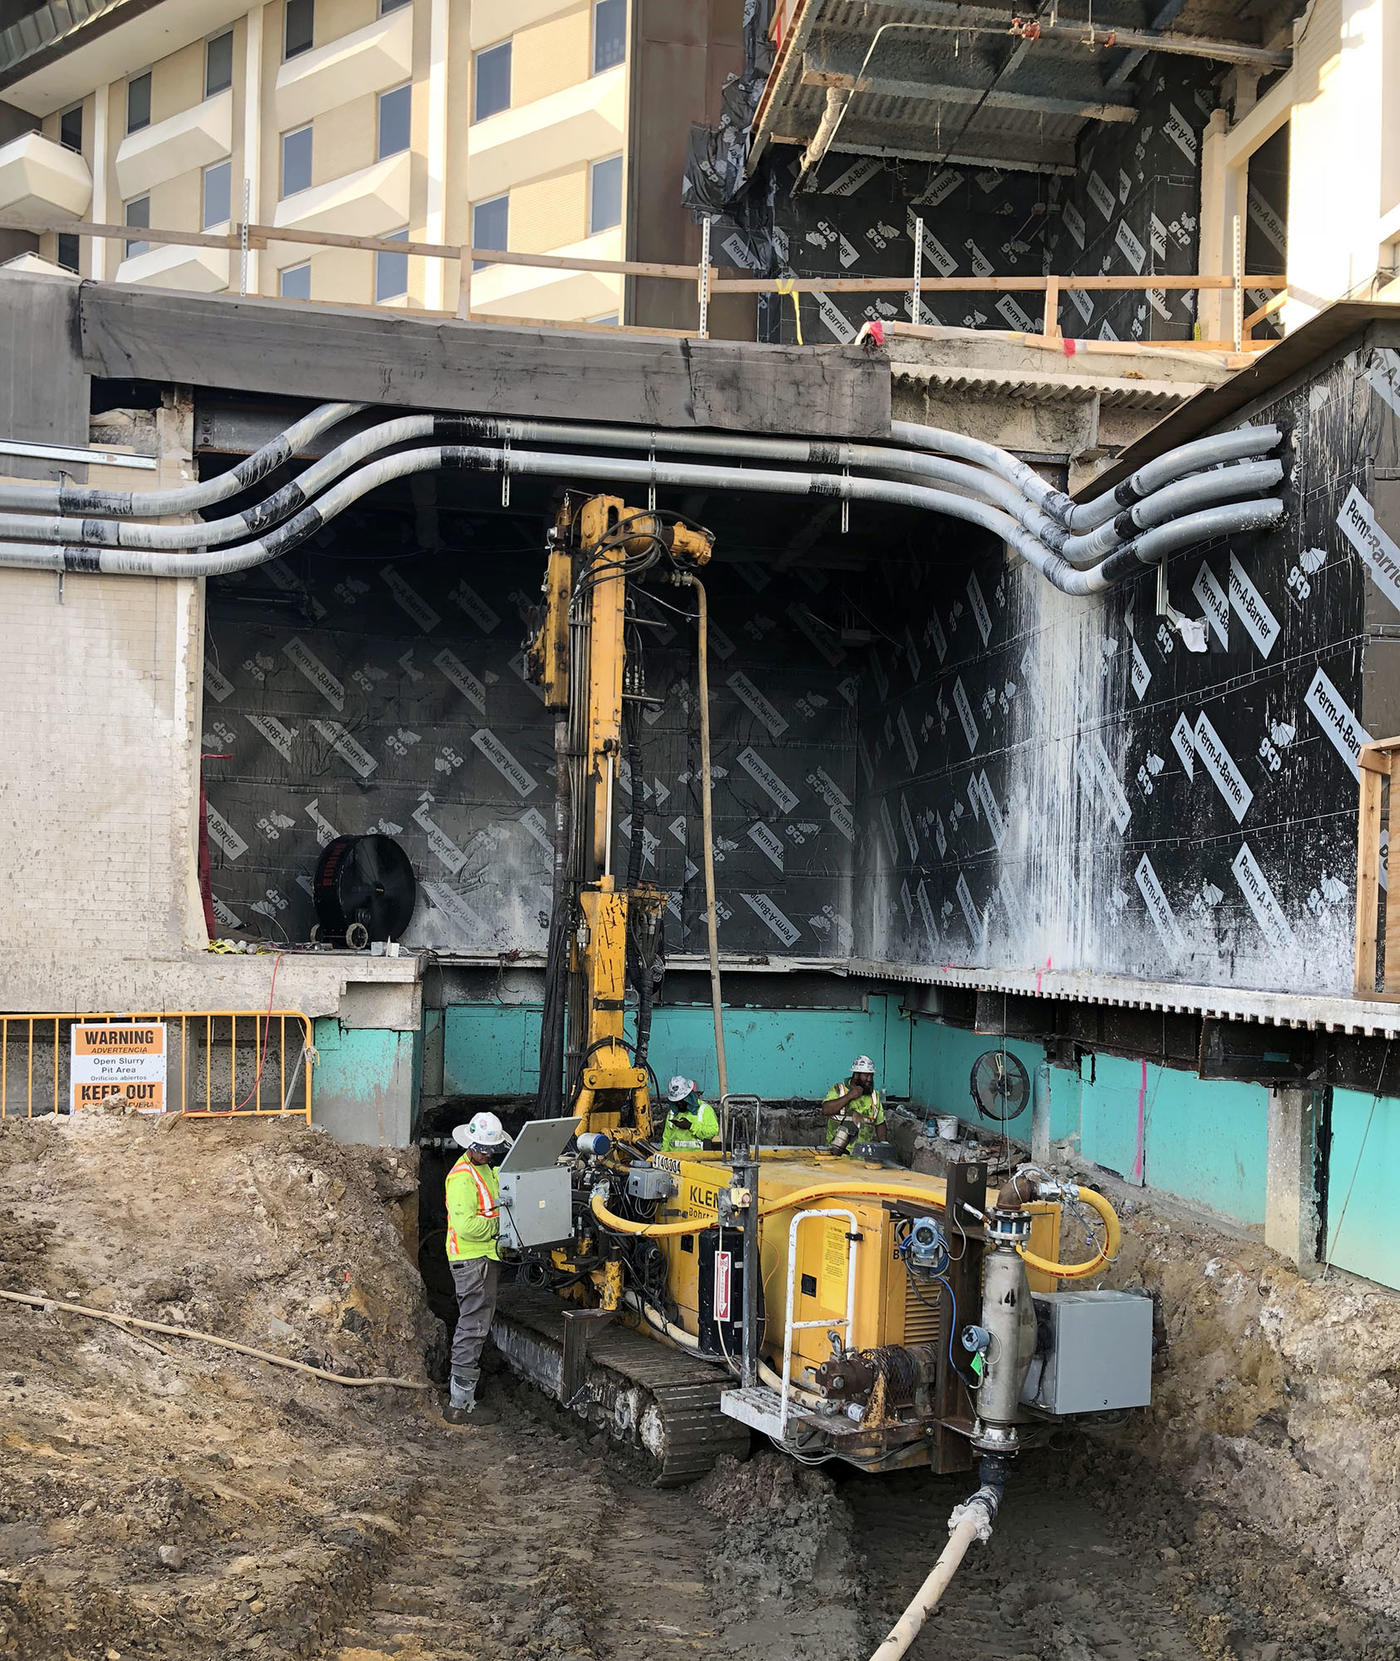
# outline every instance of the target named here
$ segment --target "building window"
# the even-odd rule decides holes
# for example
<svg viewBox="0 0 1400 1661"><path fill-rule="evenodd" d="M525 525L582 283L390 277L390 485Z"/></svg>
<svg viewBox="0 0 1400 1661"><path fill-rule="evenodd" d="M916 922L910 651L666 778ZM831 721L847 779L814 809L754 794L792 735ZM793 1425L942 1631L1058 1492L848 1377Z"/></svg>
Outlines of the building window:
<svg viewBox="0 0 1400 1661"><path fill-rule="evenodd" d="M301 300L311 300L311 269L308 261L299 265L283 269L279 277L279 292L282 298Z"/></svg>
<svg viewBox="0 0 1400 1661"><path fill-rule="evenodd" d="M619 155L590 165L590 196L589 235L620 225L622 216L623 157Z"/></svg>
<svg viewBox="0 0 1400 1661"><path fill-rule="evenodd" d="M408 288L408 255L379 250L375 255L374 300L378 302L407 295ZM407 228L387 234L384 240L397 241L408 241Z"/></svg>
<svg viewBox="0 0 1400 1661"><path fill-rule="evenodd" d="M205 87L205 96L210 97L232 86L233 50L233 31L228 31L206 42Z"/></svg>
<svg viewBox="0 0 1400 1661"><path fill-rule="evenodd" d="M378 96L378 139L377 158L381 159L408 150L411 139L411 85L406 84Z"/></svg>
<svg viewBox="0 0 1400 1661"><path fill-rule="evenodd" d="M593 13L593 73L597 74L624 62L626 54L627 0L594 0Z"/></svg>
<svg viewBox="0 0 1400 1661"><path fill-rule="evenodd" d="M412 4L412 0L379 0L379 12L381 16L402 8L403 6Z"/></svg>
<svg viewBox="0 0 1400 1661"><path fill-rule="evenodd" d="M285 0L283 60L290 59L311 49L313 45L314 29L314 0Z"/></svg>
<svg viewBox="0 0 1400 1661"><path fill-rule="evenodd" d="M128 201L124 209L124 224L129 227L147 229L150 225L150 200L148 195ZM125 257L131 259L149 251L152 245L148 240L132 239L125 242Z"/></svg>
<svg viewBox="0 0 1400 1661"><path fill-rule="evenodd" d="M472 213L472 244L474 249L503 252L508 250L509 196L503 196L477 204ZM484 260L474 260L473 269L480 270L491 262Z"/></svg>
<svg viewBox="0 0 1400 1661"><path fill-rule="evenodd" d="M475 86L474 119L479 121L509 108L511 103L511 42L507 41L497 46L477 53L475 61Z"/></svg>
<svg viewBox="0 0 1400 1661"><path fill-rule="evenodd" d="M57 240L57 263L62 269L76 273L79 271L80 241L78 235L70 233L59 233Z"/></svg>
<svg viewBox="0 0 1400 1661"><path fill-rule="evenodd" d="M229 222L231 218L231 161L227 159L203 169L203 211L202 226L206 229Z"/></svg>
<svg viewBox="0 0 1400 1661"><path fill-rule="evenodd" d="M286 197L308 188L312 181L312 126L308 125L282 135L281 148L281 196Z"/></svg>
<svg viewBox="0 0 1400 1661"><path fill-rule="evenodd" d="M83 146L83 106L80 104L64 112L60 117L60 143L70 150L81 154Z"/></svg>
<svg viewBox="0 0 1400 1661"><path fill-rule="evenodd" d="M151 118L151 75L148 71L129 80L127 91L127 132L131 133L149 126Z"/></svg>

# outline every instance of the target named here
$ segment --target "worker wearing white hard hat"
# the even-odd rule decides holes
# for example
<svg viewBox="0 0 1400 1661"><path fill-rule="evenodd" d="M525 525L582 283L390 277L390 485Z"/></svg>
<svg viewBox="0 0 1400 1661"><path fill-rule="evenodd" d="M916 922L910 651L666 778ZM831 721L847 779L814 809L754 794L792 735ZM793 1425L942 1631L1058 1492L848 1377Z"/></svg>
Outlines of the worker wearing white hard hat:
<svg viewBox="0 0 1400 1661"><path fill-rule="evenodd" d="M453 1140L465 1150L446 1177L447 1255L457 1296L458 1312L451 1353L449 1402L443 1416L454 1425L492 1423L497 1415L477 1403L481 1355L494 1313L499 1275L499 1181L496 1166L512 1143L497 1115L483 1110L452 1131Z"/></svg>
<svg viewBox="0 0 1400 1661"><path fill-rule="evenodd" d="M874 1086L874 1063L868 1055L859 1055L852 1061L849 1077L831 1087L822 1104L822 1112L827 1121L826 1143L835 1151L844 1153L857 1143L875 1140L876 1129L884 1125L886 1116L882 1097Z"/></svg>
<svg viewBox="0 0 1400 1661"><path fill-rule="evenodd" d="M713 1106L700 1095L695 1081L683 1075L676 1075L670 1079L667 1093L668 1109L661 1144L663 1152L701 1148L705 1143L717 1137L719 1132L718 1118Z"/></svg>

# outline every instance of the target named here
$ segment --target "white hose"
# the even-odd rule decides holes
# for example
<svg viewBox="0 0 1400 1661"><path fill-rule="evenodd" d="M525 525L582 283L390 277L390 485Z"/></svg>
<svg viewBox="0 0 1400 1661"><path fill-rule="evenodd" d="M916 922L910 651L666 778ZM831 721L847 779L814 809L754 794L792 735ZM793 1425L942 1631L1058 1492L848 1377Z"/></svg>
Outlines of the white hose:
<svg viewBox="0 0 1400 1661"><path fill-rule="evenodd" d="M871 1661L897 1661L904 1656L947 1588L972 1543L980 1537L985 1524L974 1507L970 1504L961 1508L963 1514L952 1528L947 1545L911 1602L871 1657Z"/></svg>

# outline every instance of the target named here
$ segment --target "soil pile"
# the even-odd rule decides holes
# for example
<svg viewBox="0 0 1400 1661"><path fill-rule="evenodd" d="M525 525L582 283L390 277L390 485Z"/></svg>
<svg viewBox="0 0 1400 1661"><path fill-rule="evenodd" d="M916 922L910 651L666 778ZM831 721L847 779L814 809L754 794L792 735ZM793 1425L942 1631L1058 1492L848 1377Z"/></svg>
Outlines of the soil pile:
<svg viewBox="0 0 1400 1661"><path fill-rule="evenodd" d="M0 1303L0 1654L57 1656L246 1653L296 1653L336 1594L362 1575L411 1499L413 1474L386 1454L409 1393L322 1383L187 1340L140 1334L87 1318ZM300 1125L206 1123L94 1113L0 1124L0 1287L213 1333L341 1373L426 1379L425 1362L442 1344L441 1328L428 1317L404 1235L413 1231L417 1162L412 1154L342 1147Z"/></svg>
<svg viewBox="0 0 1400 1661"><path fill-rule="evenodd" d="M1110 1185L1124 1222L1123 1246L1106 1284L1144 1287L1154 1295L1161 1317L1152 1409L1127 1427L1127 1440L1197 1500L1219 1503L1232 1517L1274 1535L1289 1558L1316 1570L1320 1579L1378 1613L1400 1619L1400 1569L1393 1546L1400 1529L1400 1296L1335 1270L1326 1280L1305 1277L1249 1236L1209 1225L1196 1215Z"/></svg>

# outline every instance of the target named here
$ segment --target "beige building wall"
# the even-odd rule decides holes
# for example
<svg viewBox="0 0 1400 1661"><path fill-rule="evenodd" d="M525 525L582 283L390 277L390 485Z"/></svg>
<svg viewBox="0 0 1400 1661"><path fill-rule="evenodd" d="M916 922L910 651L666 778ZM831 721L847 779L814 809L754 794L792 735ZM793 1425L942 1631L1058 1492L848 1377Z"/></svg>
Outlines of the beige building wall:
<svg viewBox="0 0 1400 1661"><path fill-rule="evenodd" d="M203 169L226 159L230 168L230 224L241 222L246 179L251 222L338 236L391 236L460 247L470 239L476 204L507 197L509 251L621 259L626 227L590 230L590 165L626 153L627 64L593 75L594 0L416 0L381 12L379 0L316 0L312 49L284 61L285 0L242 8L225 0L166 1L6 91L5 98L40 116L43 139L57 150L62 112L82 103L82 159L91 177L90 203L80 216L122 224L128 201L147 196L152 227L221 234L229 226L202 226ZM623 281L598 274L493 266L468 277L471 314L583 321L620 312ZM375 304L376 260L372 252L278 239L250 250L247 290L274 298L307 267L313 300L354 305ZM240 291L244 264L239 251L159 246L131 257L116 239L83 244L82 274L157 286ZM384 304L455 311L463 288L459 262L409 257L407 294L385 295ZM475 55L511 41L511 107L481 121L474 120ZM406 83L411 87L410 152L398 158L378 157L378 97ZM282 136L307 125L312 129L312 186L289 197L282 194ZM205 98L205 42L232 29L232 88ZM129 80L150 71L150 125L134 135L126 131ZM41 257L59 260L57 235L41 239Z"/></svg>

